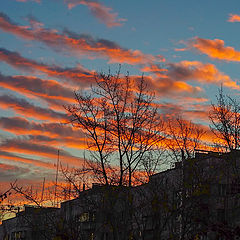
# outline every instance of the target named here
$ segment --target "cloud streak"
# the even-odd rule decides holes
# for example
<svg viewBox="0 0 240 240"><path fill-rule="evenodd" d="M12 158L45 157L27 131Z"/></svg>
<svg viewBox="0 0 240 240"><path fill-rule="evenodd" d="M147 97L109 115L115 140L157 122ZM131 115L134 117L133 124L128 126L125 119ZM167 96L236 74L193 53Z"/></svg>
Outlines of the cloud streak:
<svg viewBox="0 0 240 240"><path fill-rule="evenodd" d="M39 120L46 120L52 122L66 122L67 117L66 114L53 111L54 110L44 108L37 106L34 105L30 103L26 100L22 98L17 98L12 96L6 95L1 95L0 98L0 107L3 109L11 109L16 113L20 114L26 117L33 118Z"/></svg>
<svg viewBox="0 0 240 240"><path fill-rule="evenodd" d="M79 130L74 129L69 125L62 124L56 123L38 123L31 121L25 119L20 117L11 117L13 118L5 117L0 117L0 127L4 130L12 133L16 135L29 135L26 137L32 141L30 142L38 143L42 143L44 144L49 143L53 146L65 145L67 147L79 149L84 149L88 146L86 146L84 134Z"/></svg>
<svg viewBox="0 0 240 240"><path fill-rule="evenodd" d="M0 86L4 88L6 88L24 95L28 97L38 97L44 100L56 100L56 101L60 100L61 101L72 102L73 100L74 95L72 89L68 88L67 87L62 85L58 82L54 80L46 80L42 79L32 76L7 76L0 73Z"/></svg>
<svg viewBox="0 0 240 240"><path fill-rule="evenodd" d="M163 97L169 97L173 99L177 96L180 97L193 96L191 97L198 98L199 94L201 94L202 90L200 87L194 87L183 81L179 81L171 78L167 76L163 78L159 77L146 76L144 78L149 88L157 94L158 96ZM135 80L138 81L141 77L139 76L134 76Z"/></svg>
<svg viewBox="0 0 240 240"><path fill-rule="evenodd" d="M125 63L133 65L151 63L155 61L162 61L162 57L156 56L156 57L150 54L145 54L138 50L126 49L120 46L116 43L105 39L94 39L92 36L84 34L79 34L72 32L67 29L65 29L62 33L55 29L48 29L43 27L43 24L31 18L31 26L20 26L12 21L6 14L0 13L0 29L6 32L11 33L17 36L27 40L32 40L44 43L45 44L55 50L63 52L67 51L75 56L91 58L99 58L108 59L110 63Z"/></svg>
<svg viewBox="0 0 240 240"><path fill-rule="evenodd" d="M18 2L26 2L31 1L39 3L42 1L40 0L15 0Z"/></svg>
<svg viewBox="0 0 240 240"><path fill-rule="evenodd" d="M240 22L240 15L234 14L229 14L228 22Z"/></svg>
<svg viewBox="0 0 240 240"><path fill-rule="evenodd" d="M37 62L37 61L25 58L18 53L2 48L0 48L0 59L15 68L18 69L32 73L36 73L37 72L43 73L51 77L53 77L64 80L65 82L70 80L74 83L78 85L77 86L81 84L83 86L89 85L90 82L93 82L94 78L93 73L82 69L80 67L76 68L64 68L54 65L49 65Z"/></svg>
<svg viewBox="0 0 240 240"><path fill-rule="evenodd" d="M1 150L20 154L29 155L33 155L46 158L52 159L56 159L58 150L59 149L51 146L47 146L43 144L36 144L26 140L22 139L7 139L3 141L3 142L0 146ZM65 164L68 164L72 166L76 166L77 167L82 166L83 162L83 159L73 156L67 152L63 150L61 150L61 162Z"/></svg>
<svg viewBox="0 0 240 240"><path fill-rule="evenodd" d="M39 167L49 169L55 169L54 164L50 162L46 162L39 160L24 157L20 157L12 153L5 151L1 151L0 149L0 156L3 160L4 159L15 162L16 163L21 163L33 165L37 167Z"/></svg>
<svg viewBox="0 0 240 240"><path fill-rule="evenodd" d="M226 46L223 44L225 44L223 40L219 39L215 39L213 40L200 38L196 37L194 40L189 42L188 45L191 47L196 49L201 53L205 54L209 57L215 59L227 61L239 62L240 60L240 51L235 50L233 47Z"/></svg>
<svg viewBox="0 0 240 240"><path fill-rule="evenodd" d="M26 168L15 166L8 164L0 163L0 181L9 181L13 180L18 179L30 172L30 170Z"/></svg>
<svg viewBox="0 0 240 240"><path fill-rule="evenodd" d="M169 68L167 74L170 78L177 80L188 81L196 81L201 83L214 84L218 84L216 85L222 84L227 87L229 88L236 89L240 89L240 86L235 82L227 75L219 71L215 66L215 65L208 63L205 64L198 61L182 61L178 63L170 63L168 64Z"/></svg>
<svg viewBox="0 0 240 240"><path fill-rule="evenodd" d="M107 27L111 27L122 26L124 21L126 21L126 19L120 18L118 18L118 13L114 13L112 9L113 8L108 7L97 1L87 0L66 0L63 2L67 3L69 9L71 9L76 6L79 5L84 5L90 10L91 14L97 18L100 22L104 23Z"/></svg>

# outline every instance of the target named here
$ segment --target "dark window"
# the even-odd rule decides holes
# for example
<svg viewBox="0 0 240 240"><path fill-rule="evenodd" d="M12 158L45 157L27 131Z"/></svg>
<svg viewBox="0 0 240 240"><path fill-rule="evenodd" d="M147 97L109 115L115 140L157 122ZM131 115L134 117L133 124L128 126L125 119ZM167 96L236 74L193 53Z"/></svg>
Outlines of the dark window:
<svg viewBox="0 0 240 240"><path fill-rule="evenodd" d="M235 194L240 193L240 184L238 183L232 183L231 185L231 189L230 187L231 194Z"/></svg>
<svg viewBox="0 0 240 240"><path fill-rule="evenodd" d="M218 187L218 195L221 196L225 196L227 192L227 185L225 184L219 184Z"/></svg>
<svg viewBox="0 0 240 240"><path fill-rule="evenodd" d="M225 220L225 213L224 209L217 209L217 220L220 222L224 222Z"/></svg>
<svg viewBox="0 0 240 240"><path fill-rule="evenodd" d="M101 236L101 240L108 240L109 238L108 237L108 233L107 232L103 232Z"/></svg>

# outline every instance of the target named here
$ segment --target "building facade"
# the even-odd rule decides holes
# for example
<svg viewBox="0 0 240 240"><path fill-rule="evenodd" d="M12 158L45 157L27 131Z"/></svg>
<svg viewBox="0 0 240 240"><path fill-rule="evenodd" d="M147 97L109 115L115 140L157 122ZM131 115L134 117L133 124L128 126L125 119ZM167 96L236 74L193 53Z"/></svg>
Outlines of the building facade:
<svg viewBox="0 0 240 240"><path fill-rule="evenodd" d="M58 220L59 213L59 209L50 207L46 208L37 207L33 206L27 206L26 204L24 211L16 213L16 217L8 219L3 221L0 227L0 239L5 240L32 240L53 239L56 234L56 224Z"/></svg>
<svg viewBox="0 0 240 240"><path fill-rule="evenodd" d="M15 218L5 220L0 227L0 235L1 239L11 240L15 239L34 240L56 239L75 240L141 240L174 239L184 240L191 239L213 240L222 239L240 239L240 154L238 150L222 154L211 152L201 152L196 153L195 158L187 159L177 162L173 168L151 176L148 183L134 187L104 186L95 184L93 188L81 192L78 198L62 203L60 209L52 208L42 208L26 207L24 211L17 214Z"/></svg>

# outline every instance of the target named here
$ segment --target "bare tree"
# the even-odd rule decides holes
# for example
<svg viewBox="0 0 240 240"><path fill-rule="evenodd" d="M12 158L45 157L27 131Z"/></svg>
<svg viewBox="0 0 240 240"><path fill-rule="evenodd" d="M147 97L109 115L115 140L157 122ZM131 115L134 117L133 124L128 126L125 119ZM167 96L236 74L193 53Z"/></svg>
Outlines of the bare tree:
<svg viewBox="0 0 240 240"><path fill-rule="evenodd" d="M12 187L11 185L8 189L2 192L0 192L0 223L1 223L5 216L7 214L13 210L14 206L8 201L9 197L12 193ZM15 185L16 181L12 184Z"/></svg>
<svg viewBox="0 0 240 240"><path fill-rule="evenodd" d="M224 221L219 222L215 222L213 230L220 236L223 236L227 239L233 239L235 235L235 237L239 236L239 229L238 225L232 223L234 218L236 218L236 215L229 215L227 212L232 208L231 212L237 212L237 206L231 204L231 198L236 200L240 191L238 187L240 182L239 152L240 146L240 102L230 96L224 94L222 87L218 90L218 94L216 97L217 103L212 103L212 107L209 113L209 117L211 121L210 127L216 138L214 142L216 149L220 152L228 152L224 154L223 153L221 158L222 162L222 167L221 171L223 176L225 180L225 185L228 189L226 194L224 196L224 207L222 210L224 213ZM220 179L219 181L219 186L224 185Z"/></svg>
<svg viewBox="0 0 240 240"><path fill-rule="evenodd" d="M203 146L202 138L205 133L205 131L199 126L190 121L182 119L181 117L168 119L167 124L167 138L165 142L170 156L175 163L175 167L178 168L176 177L176 181L173 182L171 188L175 195L175 204L177 204L177 208L175 209L176 219L174 224L178 227L178 239L188 239L187 235L192 235L195 233L190 231L197 228L195 227L196 223L193 219L196 214L196 210L200 205L196 198L192 197L192 196L196 189L200 186L202 179L201 175L198 171L198 169L195 165L194 161L195 149L202 148Z"/></svg>
<svg viewBox="0 0 240 240"><path fill-rule="evenodd" d="M199 148L204 145L202 145L202 138L205 133L205 131L197 125L190 121L184 119L180 117L177 118L173 119L175 118L168 119L167 124L167 138L165 142L166 146L169 151L170 155L174 161L181 161L187 158L191 158L195 156L194 155L195 149Z"/></svg>
<svg viewBox="0 0 240 240"><path fill-rule="evenodd" d="M65 106L70 116L70 121L74 127L81 129L86 135L88 142L88 148L90 151L90 161L88 161L89 170L93 171L94 175L98 177L98 181L108 185L127 185L131 186L134 179L134 174L140 166L150 155L159 150L159 144L163 139L162 129L163 127L163 122L157 110L154 106L154 94L147 90L147 86L143 78L136 80L131 79L128 75L122 77L119 72L113 75L109 72L108 74L102 73L95 75L96 85L85 94L81 92L75 93L76 104Z"/></svg>
<svg viewBox="0 0 240 240"><path fill-rule="evenodd" d="M231 97L224 94L221 87L217 96L216 95L217 100L217 104L212 104L212 108L209 114L210 119L212 124L210 126L212 131L218 140L218 146L225 148L226 151L231 151L239 148L240 144L240 103L235 99Z"/></svg>
<svg viewBox="0 0 240 240"><path fill-rule="evenodd" d="M48 206L53 204L54 200L54 195L50 189L46 189L46 193L42 192L41 194L36 187L28 186L24 187L17 184L17 182L13 182L15 183L11 183L11 189L17 197L23 201L17 204L18 211L15 211L16 215L16 225L20 230L27 229L28 235L33 237L37 239L41 239L48 240L53 239L59 229L58 230L59 221L60 221L58 213L59 208L53 207ZM24 211L19 211L20 209L24 209ZM13 210L16 210L16 206Z"/></svg>

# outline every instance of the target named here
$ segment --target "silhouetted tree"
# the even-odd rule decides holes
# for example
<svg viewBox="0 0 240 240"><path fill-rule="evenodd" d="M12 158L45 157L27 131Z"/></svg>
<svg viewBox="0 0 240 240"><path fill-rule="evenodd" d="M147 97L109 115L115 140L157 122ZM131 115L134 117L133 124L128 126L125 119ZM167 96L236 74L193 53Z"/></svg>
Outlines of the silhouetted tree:
<svg viewBox="0 0 240 240"><path fill-rule="evenodd" d="M223 237L225 239L234 239L234 237L239 237L238 225L232 224L232 220L236 218L236 214L229 214L230 208L232 212L238 212L238 205L233 205L232 202L233 201L237 202L239 197L240 189L240 171L239 158L240 138L240 102L230 96L224 94L222 87L221 87L216 97L217 103L212 103L212 107L210 111L209 116L211 123L210 127L216 138L214 142L215 148L220 152L227 152L227 154L223 155L224 157L219 156L222 161L222 166L221 173L223 179L225 179L225 183L223 185L221 179L219 179L219 185L225 186L227 190L223 197L224 199L224 206L222 210L222 213L224 221L216 222L212 223L212 231L216 233L219 237Z"/></svg>
<svg viewBox="0 0 240 240"><path fill-rule="evenodd" d="M196 212L200 204L197 198L193 197L192 196L199 187L203 179L199 170L193 160L195 156L195 149L202 148L204 145L202 141L202 138L205 132L202 128L192 122L179 117L177 118L168 118L166 131L167 133L167 138L165 142L169 154L178 169L176 171L175 181L172 181L172 184L168 183L172 193L175 195L174 200L170 206L176 206L169 208L174 212L175 220L172 225L176 225L172 229L172 235L176 234L176 228L178 235L177 239L188 239L189 236L194 236L196 229L196 225L198 224L194 219Z"/></svg>
<svg viewBox="0 0 240 240"><path fill-rule="evenodd" d="M9 203L8 199L9 197L12 193L12 187L10 186L7 190L0 192L0 223L1 223L5 215L12 211L13 211L14 207L13 205Z"/></svg>
<svg viewBox="0 0 240 240"><path fill-rule="evenodd" d="M235 99L231 97L224 94L221 87L217 96L216 95L217 100L217 104L212 103L212 108L209 114L210 119L212 124L210 126L212 131L218 139L218 147L225 148L225 151L231 151L239 148L240 144L240 103Z"/></svg>
<svg viewBox="0 0 240 240"><path fill-rule="evenodd" d="M164 138L162 133L163 127L163 122L154 104L154 94L148 91L144 78L132 80L129 76L122 77L119 72L113 75L109 72L108 74L104 73L96 74L95 78L96 84L88 91L85 94L81 92L75 93L76 104L64 106L70 116L70 121L74 127L81 129L86 135L88 142L88 148L90 151L90 161L88 161L88 167L98 179L98 181L108 185L127 185L131 186L134 179L136 171L140 169L140 165L151 157L155 152L159 150L160 143Z"/></svg>
<svg viewBox="0 0 240 240"><path fill-rule="evenodd" d="M182 161L185 159L194 157L195 150L204 146L202 140L203 135L205 134L205 130L204 130L196 124L190 121L184 119L180 117L176 118L171 118L167 120L167 128L166 126L167 137L165 141L166 147L169 151L169 153L174 162L178 161Z"/></svg>

